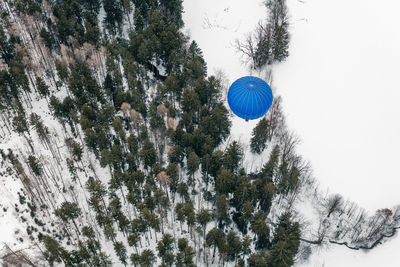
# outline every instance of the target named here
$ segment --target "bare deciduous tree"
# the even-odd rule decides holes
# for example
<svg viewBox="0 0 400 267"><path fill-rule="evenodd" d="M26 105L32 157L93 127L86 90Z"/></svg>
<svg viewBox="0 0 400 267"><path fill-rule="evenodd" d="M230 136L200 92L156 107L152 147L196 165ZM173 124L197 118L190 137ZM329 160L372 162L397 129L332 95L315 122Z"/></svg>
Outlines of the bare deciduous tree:
<svg viewBox="0 0 400 267"><path fill-rule="evenodd" d="M177 124L176 120L171 117L169 117L167 121L167 124L168 128L171 128L175 130L177 126Z"/></svg>
<svg viewBox="0 0 400 267"><path fill-rule="evenodd" d="M279 95L274 98L273 103L271 107L266 116L266 117L270 124L269 129L270 132L268 136L272 139L274 137L279 137L283 132L285 128L285 118L282 109L282 104L281 106L282 99Z"/></svg>
<svg viewBox="0 0 400 267"><path fill-rule="evenodd" d="M131 105L129 103L123 102L121 105L121 111L123 112L124 116L130 115Z"/></svg>
<svg viewBox="0 0 400 267"><path fill-rule="evenodd" d="M157 106L157 111L161 116L165 116L167 114L168 110L168 108L166 108L164 104L161 104Z"/></svg>
<svg viewBox="0 0 400 267"><path fill-rule="evenodd" d="M330 196L326 202L325 207L326 207L327 217L329 218L332 213L336 211L338 211L342 209L343 202L343 198L341 195L337 194Z"/></svg>

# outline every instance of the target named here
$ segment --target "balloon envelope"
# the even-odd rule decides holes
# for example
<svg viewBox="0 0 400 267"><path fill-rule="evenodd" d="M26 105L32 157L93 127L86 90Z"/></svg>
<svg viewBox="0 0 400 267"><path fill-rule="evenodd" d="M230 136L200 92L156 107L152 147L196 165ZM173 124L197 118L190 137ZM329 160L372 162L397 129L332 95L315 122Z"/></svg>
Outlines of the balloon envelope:
<svg viewBox="0 0 400 267"><path fill-rule="evenodd" d="M272 92L270 86L263 80L259 78L251 76L246 76L236 80L230 87L228 93L228 103L233 113L238 116L246 120L256 119L264 115L268 111L272 104L273 98Z"/></svg>

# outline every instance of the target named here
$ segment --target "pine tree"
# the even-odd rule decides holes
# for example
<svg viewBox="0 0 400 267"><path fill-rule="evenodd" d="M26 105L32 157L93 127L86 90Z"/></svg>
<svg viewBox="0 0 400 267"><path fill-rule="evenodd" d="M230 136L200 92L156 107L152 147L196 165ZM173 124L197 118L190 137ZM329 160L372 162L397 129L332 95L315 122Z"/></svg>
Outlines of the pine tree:
<svg viewBox="0 0 400 267"><path fill-rule="evenodd" d="M279 26L275 29L273 36L272 48L272 52L274 56L274 60L278 62L280 62L286 59L289 55L288 51L289 45L289 34L287 25L284 24Z"/></svg>
<svg viewBox="0 0 400 267"><path fill-rule="evenodd" d="M112 34L116 34L120 29L122 25L123 17L123 13L122 4L120 0L116 1L112 0L103 0L103 6L106 13L106 18L105 16L104 22L106 27Z"/></svg>
<svg viewBox="0 0 400 267"><path fill-rule="evenodd" d="M75 227L78 234L80 234L79 228L78 227L75 221L80 215L81 211L77 203L73 203L66 201L61 204L60 208L56 209L55 211L55 215L59 217L66 223L70 221L70 219L73 223Z"/></svg>
<svg viewBox="0 0 400 267"><path fill-rule="evenodd" d="M236 172L239 167L240 162L243 156L243 152L241 147L240 146L236 140L229 145L224 155L224 166L229 170L233 172Z"/></svg>
<svg viewBox="0 0 400 267"><path fill-rule="evenodd" d="M270 207L271 207L273 198L275 195L276 188L272 182L268 182L268 183L261 184L259 187L259 201L260 199L259 205L262 211L263 211L267 214L269 213Z"/></svg>
<svg viewBox="0 0 400 267"><path fill-rule="evenodd" d="M298 222L292 222L290 213L285 213L280 216L278 226L275 230L271 248L271 265L281 267L288 267L294 265L294 259L298 251L300 243L300 230Z"/></svg>
<svg viewBox="0 0 400 267"><path fill-rule="evenodd" d="M229 204L227 200L226 195L222 194L218 196L216 203L216 218L218 223L218 227L223 229L225 226L229 225L230 221L229 208Z"/></svg>
<svg viewBox="0 0 400 267"><path fill-rule="evenodd" d="M254 232L257 238L256 243L255 245L256 249L267 249L270 244L270 239L269 241L270 235L270 229L266 221L265 220L265 214L261 211L260 211L254 215L251 226L252 231Z"/></svg>
<svg viewBox="0 0 400 267"><path fill-rule="evenodd" d="M203 246L205 251L206 243L206 227L208 223L212 220L212 215L210 211L206 209L202 208L197 214L196 217L197 222L200 224L203 230L203 235L204 244ZM205 259L205 252L204 254L204 261Z"/></svg>
<svg viewBox="0 0 400 267"><path fill-rule="evenodd" d="M192 247L188 245L188 240L185 238L180 238L178 241L178 247L179 251L176 255L176 266L179 267L193 267L197 266L193 263L193 258L195 254L195 252Z"/></svg>
<svg viewBox="0 0 400 267"><path fill-rule="evenodd" d="M147 169L153 165L156 161L157 157L156 151L152 142L148 138L144 140L143 148L142 149L139 153L139 157L141 158L144 165L146 169Z"/></svg>
<svg viewBox="0 0 400 267"><path fill-rule="evenodd" d="M201 122L200 125L203 133L211 136L214 140L213 145L217 146L224 140L227 138L230 133L231 124L232 124L229 118L229 112L222 103L218 103L215 107L211 112L209 119L204 118Z"/></svg>
<svg viewBox="0 0 400 267"><path fill-rule="evenodd" d="M240 238L236 233L236 232L232 230L230 231L229 231L226 237L227 244L229 244L228 248L227 255L229 261L236 261L236 260L242 249L242 244Z"/></svg>
<svg viewBox="0 0 400 267"><path fill-rule="evenodd" d="M20 134L24 134L24 133L29 131L28 124L26 119L24 115L25 114L19 113L16 117L15 115L12 122L15 130Z"/></svg>
<svg viewBox="0 0 400 267"><path fill-rule="evenodd" d="M127 264L127 260L126 249L123 243L121 242L115 242L114 245L114 249L116 253L116 254L123 265L126 266Z"/></svg>
<svg viewBox="0 0 400 267"><path fill-rule="evenodd" d="M179 183L177 188L177 192L180 196L182 198L187 202L189 201L189 194L188 189L189 191L188 185L184 182L180 182L182 183Z"/></svg>
<svg viewBox="0 0 400 267"><path fill-rule="evenodd" d="M223 231L221 229L217 228L213 228L207 233L205 241L206 241L206 245L209 247L213 246L213 258L212 263L214 263L216 249L217 247L225 237L225 235Z"/></svg>
<svg viewBox="0 0 400 267"><path fill-rule="evenodd" d="M248 264L249 267L270 267L274 266L275 267L277 265L270 265L270 254L268 251L266 252L262 250L256 253L252 253L248 258L247 260Z"/></svg>
<svg viewBox="0 0 400 267"><path fill-rule="evenodd" d="M252 240L248 235L244 235L242 239L241 252L243 256L249 255L251 252L251 248Z"/></svg>
<svg viewBox="0 0 400 267"><path fill-rule="evenodd" d="M156 260L156 257L152 251L152 250L149 249L145 249L140 256L139 262L141 267L152 267Z"/></svg>
<svg viewBox="0 0 400 267"><path fill-rule="evenodd" d="M184 207L182 203L177 203L175 207L175 210L176 218L180 223L181 233L182 231L182 224L185 220L185 216Z"/></svg>
<svg viewBox="0 0 400 267"><path fill-rule="evenodd" d="M166 172L169 177L170 177L171 181L169 184L170 189L173 195L173 201L175 197L175 193L177 190L179 179L178 169L178 165L175 163L169 163L166 169Z"/></svg>
<svg viewBox="0 0 400 267"><path fill-rule="evenodd" d="M97 16L93 14L90 12L85 12L84 24L86 31L84 37L85 42L87 42L93 45L96 45L101 35L100 30L98 26L98 21ZM93 10L92 7L91 9L87 9L89 10Z"/></svg>
<svg viewBox="0 0 400 267"><path fill-rule="evenodd" d="M192 229L195 225L197 217L196 216L193 205L189 203L188 203L184 205L184 212L186 219L186 220L188 227L188 233L189 231L192 238Z"/></svg>
<svg viewBox="0 0 400 267"><path fill-rule="evenodd" d="M169 234L164 234L162 238L157 244L157 248L159 257L162 258L163 262L168 266L172 266L172 265L174 261L174 256L172 252L173 250L173 245L174 241L173 237Z"/></svg>
<svg viewBox="0 0 400 267"><path fill-rule="evenodd" d="M198 170L200 162L200 160L196 153L195 152L191 152L187 160L187 166L188 174L190 177L191 184L193 183L194 173Z"/></svg>
<svg viewBox="0 0 400 267"><path fill-rule="evenodd" d="M198 111L200 105L200 101L198 96L195 90L189 89L185 89L182 94L182 98L181 102L182 108L183 111L189 113L194 113Z"/></svg>
<svg viewBox="0 0 400 267"><path fill-rule="evenodd" d="M31 154L28 158L28 163L34 174L38 176L41 176L43 171L41 166L38 161L36 157L32 155Z"/></svg>
<svg viewBox="0 0 400 267"><path fill-rule="evenodd" d="M69 75L68 67L65 64L58 60L56 60L55 63L56 68L58 77L59 77L62 83L66 83L68 79Z"/></svg>
<svg viewBox="0 0 400 267"><path fill-rule="evenodd" d="M252 136L250 142L251 152L259 154L263 151L264 151L267 146L267 142L269 139L269 122L264 118L262 118L257 124L255 128L254 128L252 132Z"/></svg>
<svg viewBox="0 0 400 267"><path fill-rule="evenodd" d="M271 152L270 155L268 162L264 165L262 171L263 177L265 177L270 180L272 180L273 179L275 174L276 174L277 168L279 163L280 149L278 145L276 145Z"/></svg>
<svg viewBox="0 0 400 267"><path fill-rule="evenodd" d="M41 96L47 98L49 96L50 92L49 88L41 77L36 77L36 86L38 91Z"/></svg>
<svg viewBox="0 0 400 267"><path fill-rule="evenodd" d="M222 194L228 195L228 194L233 192L235 185L236 181L236 177L231 171L224 168L221 168L216 178L215 187L217 193Z"/></svg>
<svg viewBox="0 0 400 267"><path fill-rule="evenodd" d="M208 110L215 108L217 104L221 101L222 89L223 88L221 80L215 77L216 76L211 76L206 80L201 78L196 81L195 88L196 92L198 93L201 104L206 106Z"/></svg>
<svg viewBox="0 0 400 267"><path fill-rule="evenodd" d="M247 176L239 175L236 184L235 191L233 192L233 196L232 203L236 210L237 211L241 213L242 208L244 203L247 202L252 201L255 196L252 193L252 185L249 180Z"/></svg>
<svg viewBox="0 0 400 267"><path fill-rule="evenodd" d="M62 257L63 249L58 242L49 236L47 235L43 235L41 240L44 244L46 249L44 256L51 266L55 263L59 263L62 261Z"/></svg>

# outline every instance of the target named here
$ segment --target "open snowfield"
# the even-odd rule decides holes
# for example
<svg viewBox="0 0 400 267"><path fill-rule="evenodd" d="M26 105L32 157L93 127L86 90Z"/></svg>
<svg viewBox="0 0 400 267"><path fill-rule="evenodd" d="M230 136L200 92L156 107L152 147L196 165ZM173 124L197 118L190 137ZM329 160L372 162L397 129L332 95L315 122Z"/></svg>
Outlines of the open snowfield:
<svg viewBox="0 0 400 267"><path fill-rule="evenodd" d="M372 213L379 208L391 207L400 203L399 193L400 179L397 170L400 146L400 126L398 119L400 112L398 82L400 75L400 33L397 28L400 23L400 18L397 13L400 7L400 3L395 0L376 1L368 0L347 1L343 0L308 0L304 1L288 0L289 12L291 16L291 40L288 61L274 67L273 86L283 97L283 104L289 128L295 130L303 141L297 150L312 164L315 175L322 187L351 199ZM253 30L258 21L264 19L266 11L260 0L247 1L227 0L211 1L184 0L184 20L187 28L203 50L209 73L214 75L219 69L225 73L230 83L241 76L252 74L241 64L240 55L235 52L234 43L236 38L243 39L247 33ZM334 267L339 266L366 267L379 266L394 267L399 265L396 252L400 249L400 237L398 236L370 252L352 251L344 247L334 246L313 255L308 263L301 266L317 266ZM241 120L234 120L232 131L235 139L248 139L252 129L256 125L255 121L247 123Z"/></svg>
<svg viewBox="0 0 400 267"><path fill-rule="evenodd" d="M400 177L397 170L400 146L400 126L398 119L400 112L400 92L398 83L400 54L400 33L397 28L400 23L400 17L395 13L400 7L400 3L394 0L376 1L368 0L346 1L322 1L310 0L303 3L288 0L289 10L292 16L290 55L288 61L274 68L274 83L284 100L284 109L287 115L289 127L293 128L302 138L301 153L312 163L316 177L324 187L329 187L332 192L339 192L369 210L374 211L379 208L390 207L400 203L398 191L400 184Z"/></svg>

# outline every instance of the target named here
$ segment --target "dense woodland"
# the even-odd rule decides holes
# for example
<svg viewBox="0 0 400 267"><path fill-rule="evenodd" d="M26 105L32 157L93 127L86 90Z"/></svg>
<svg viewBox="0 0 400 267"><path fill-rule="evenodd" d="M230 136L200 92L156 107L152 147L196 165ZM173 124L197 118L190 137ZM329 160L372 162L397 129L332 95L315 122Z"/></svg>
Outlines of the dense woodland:
<svg viewBox="0 0 400 267"><path fill-rule="evenodd" d="M337 196L321 197L314 186L309 165L294 151L299 139L287 130L281 108L281 98L277 96L270 111L253 130L250 143L251 153L266 159L256 172L249 172L242 164L246 152L242 143L230 138L231 116L224 100L224 84L220 77L207 76L207 66L200 47L181 31L183 25L181 0L18 0L14 1L0 0L0 104L1 176L16 184L14 209L26 232L16 234L20 246L29 246L29 253L17 252L7 245L9 253L1 257L5 263L38 266L215 266L287 267L307 256L309 245L354 240L349 246L369 245L398 226L399 210L383 209L373 216L356 217L361 209ZM265 3L268 19L256 29L257 43L254 47L251 37L237 47L250 58L253 69L286 59L289 39L286 3L282 0L272 0ZM303 235L304 219L296 209L298 202L312 195L322 216L316 236ZM354 221L369 228L356 234L345 222ZM2 212L11 212L4 207Z"/></svg>

